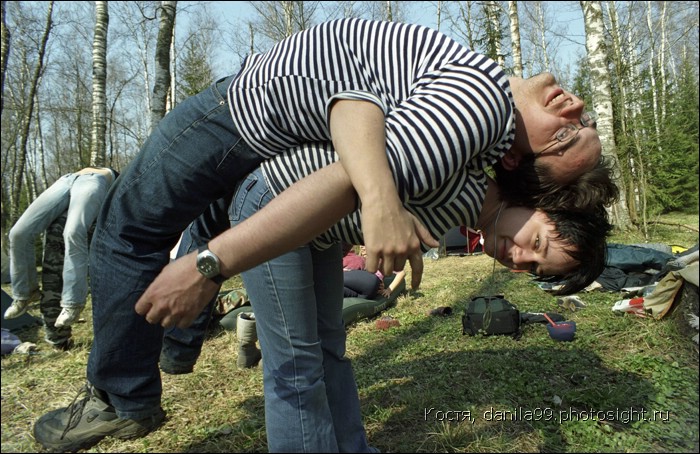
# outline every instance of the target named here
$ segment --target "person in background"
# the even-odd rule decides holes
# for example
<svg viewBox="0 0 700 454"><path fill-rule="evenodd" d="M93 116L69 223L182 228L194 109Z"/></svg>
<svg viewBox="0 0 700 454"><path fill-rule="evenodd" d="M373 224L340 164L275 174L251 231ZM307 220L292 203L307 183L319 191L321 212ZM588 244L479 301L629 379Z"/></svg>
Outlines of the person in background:
<svg viewBox="0 0 700 454"><path fill-rule="evenodd" d="M35 253L35 241L38 235L46 230L62 213L66 212L66 221L63 235L65 246L62 278L63 286L60 305L62 309L55 322L56 327L70 326L77 320L86 303L88 291L88 231L96 219L109 188L117 177L118 173L111 168L99 167L87 167L78 171L64 175L37 197L29 206L11 229L9 235L10 265L12 285L13 302L4 315L4 319L12 319L20 316L26 312L30 303L40 300L42 296L38 282Z"/></svg>
<svg viewBox="0 0 700 454"><path fill-rule="evenodd" d="M344 297L356 297L368 299L374 299L378 294L385 298L390 296L391 294L405 278L405 270L396 273L389 286L385 288L383 273L379 269L374 273L367 271L365 265L365 258L366 252L364 246L360 247L360 256L355 253L352 245L343 242L343 259Z"/></svg>

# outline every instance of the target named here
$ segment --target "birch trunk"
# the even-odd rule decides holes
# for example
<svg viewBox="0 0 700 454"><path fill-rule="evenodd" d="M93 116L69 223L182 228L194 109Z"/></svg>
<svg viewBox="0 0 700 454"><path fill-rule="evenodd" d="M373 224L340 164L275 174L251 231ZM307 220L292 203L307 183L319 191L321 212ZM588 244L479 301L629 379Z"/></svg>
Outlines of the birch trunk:
<svg viewBox="0 0 700 454"><path fill-rule="evenodd" d="M155 79L153 91L153 98L151 112L151 132L165 114L170 85L170 53L176 10L177 1L162 1L160 9L160 22L155 54L156 54Z"/></svg>
<svg viewBox="0 0 700 454"><path fill-rule="evenodd" d="M661 34L660 52L658 64L659 70L661 90L660 104L661 108L661 114L660 123L665 126L666 120L666 106L667 102L666 95L666 53L665 49L666 43L666 14L667 2L662 2L662 10L660 22Z"/></svg>
<svg viewBox="0 0 700 454"><path fill-rule="evenodd" d="M4 84L10 48L11 35L6 24L6 1L1 1L1 13L0 11L1 18L1 42L0 65L1 70L0 81L0 90L2 90L3 96L0 96L0 116L2 112L4 103Z"/></svg>
<svg viewBox="0 0 700 454"><path fill-rule="evenodd" d="M583 10L587 55L590 71L591 85L594 109L599 115L597 126L601 141L603 154L605 158L611 161L613 169L619 170L620 168L614 136L613 122L612 94L604 38L604 29L602 9L600 1L580 1ZM612 207L614 223L620 228L626 230L630 228L630 221L626 203L625 182L618 179L616 183L620 189L620 201Z"/></svg>
<svg viewBox="0 0 700 454"><path fill-rule="evenodd" d="M650 48L649 69L652 99L652 104L654 120L654 127L656 134L655 142L659 151L661 151L661 146L659 140L661 134L660 131L659 110L658 105L658 97L655 72L654 68L655 64L654 39L652 18L651 11L651 2L647 0L647 26L649 34L650 44L651 42Z"/></svg>
<svg viewBox="0 0 700 454"><path fill-rule="evenodd" d="M500 40L502 35L500 20L499 7L495 1L487 1L485 4L485 10L488 20L489 28L492 30L488 37L490 41L489 48L493 49L494 56L492 56L501 67L505 67L505 59L501 48L501 44Z"/></svg>
<svg viewBox="0 0 700 454"><path fill-rule="evenodd" d="M508 3L510 26L510 32L512 45L513 75L517 77L523 77L523 72L522 53L520 39L520 29L519 22L517 1L509 1Z"/></svg>
<svg viewBox="0 0 700 454"><path fill-rule="evenodd" d="M461 2L459 5L459 14L466 31L467 44L470 49L475 49L475 43L474 32L472 26L472 10L473 2L468 0L463 2L464 4L463 6Z"/></svg>
<svg viewBox="0 0 700 454"><path fill-rule="evenodd" d="M547 43L546 36L546 32L547 28L545 20L545 16L544 11L542 6L542 2L538 1L534 3L535 5L536 22L538 26L539 39L540 41L541 55L545 70L549 70L551 69Z"/></svg>
<svg viewBox="0 0 700 454"><path fill-rule="evenodd" d="M90 166L105 166L106 160L106 108L107 46L107 39L109 18L107 1L95 1L96 13L95 26L92 53L92 66L93 70L92 89L92 120Z"/></svg>

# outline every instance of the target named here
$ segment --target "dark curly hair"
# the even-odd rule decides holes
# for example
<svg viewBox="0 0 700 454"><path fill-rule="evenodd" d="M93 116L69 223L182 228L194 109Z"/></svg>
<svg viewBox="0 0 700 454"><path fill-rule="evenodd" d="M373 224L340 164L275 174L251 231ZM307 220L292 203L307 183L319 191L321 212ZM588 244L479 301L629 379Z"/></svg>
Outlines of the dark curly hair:
<svg viewBox="0 0 700 454"><path fill-rule="evenodd" d="M527 154L514 171L506 170L500 162L494 165L500 198L510 205L542 210L548 215L557 232L557 238L562 240L570 257L580 264L575 270L565 275L551 277L546 280L564 280L563 286L554 293L561 295L578 292L594 281L602 272L605 266L607 246L607 238L613 227L609 221L606 209L619 197L619 191L613 180L613 171L607 159L601 158L595 168L587 172L571 183L565 184L557 183L548 167L536 164L535 155Z"/></svg>
<svg viewBox="0 0 700 454"><path fill-rule="evenodd" d="M537 165L534 154L526 154L515 170L506 170L500 161L493 166L495 171L501 198L511 205L542 209L547 212L564 210L589 211L609 206L619 197L619 191L613 180L613 172L608 160L601 157L596 167L582 175L572 183L564 184L556 182L548 166Z"/></svg>
<svg viewBox="0 0 700 454"><path fill-rule="evenodd" d="M579 264L572 272L557 276L550 276L545 280L554 281L563 281L562 287L553 293L560 295L575 293L583 289L599 277L605 267L607 247L607 238L613 227L608 221L604 208L600 207L598 211L587 212L563 210L545 212L556 229L555 238L561 240L568 255Z"/></svg>

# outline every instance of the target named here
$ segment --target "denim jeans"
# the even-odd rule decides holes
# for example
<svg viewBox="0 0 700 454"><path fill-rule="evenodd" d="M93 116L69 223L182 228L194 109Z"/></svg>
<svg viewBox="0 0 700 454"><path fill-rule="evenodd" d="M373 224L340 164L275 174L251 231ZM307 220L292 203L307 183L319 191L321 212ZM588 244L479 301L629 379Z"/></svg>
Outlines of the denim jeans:
<svg viewBox="0 0 700 454"><path fill-rule="evenodd" d="M38 288L35 252L35 242L37 235L46 230L62 213L67 211L66 223L63 233L65 248L63 271L63 288L61 296L61 306L66 307L85 306L88 290L88 231L95 220L109 188L109 180L99 173L88 173L84 174L70 173L61 177L34 200L11 229L9 234L12 290L14 299L28 299L33 291Z"/></svg>
<svg viewBox="0 0 700 454"><path fill-rule="evenodd" d="M306 245L243 273L242 277L256 317L257 333L262 349L265 407L268 448L272 452L370 452L361 418L358 393L350 361L345 357L346 333L342 316L343 298L342 248L338 244L321 252ZM261 173L258 169L243 181L234 197L230 212L232 224L237 224L248 218L269 202L272 196Z"/></svg>
<svg viewBox="0 0 700 454"><path fill-rule="evenodd" d="M207 329L212 317L218 295L215 294L213 298L188 328L184 329L172 327L165 330L160 358L161 368L171 373L177 372L184 373L192 371L200 355ZM180 257L188 254L229 228L230 224L228 210L231 200L231 195L216 201L185 230L181 239L176 256Z"/></svg>
<svg viewBox="0 0 700 454"><path fill-rule="evenodd" d="M240 137L233 123L225 94L232 77L218 80L209 88L181 103L161 120L134 159L112 186L98 218L90 252L94 340L88 361L87 378L97 388L105 392L120 418L139 419L150 416L159 409L162 390L158 361L163 339L163 327L149 323L135 312L134 307L141 295L169 261L169 252L175 245L182 232L215 201L233 193L238 181L258 166L262 160Z"/></svg>

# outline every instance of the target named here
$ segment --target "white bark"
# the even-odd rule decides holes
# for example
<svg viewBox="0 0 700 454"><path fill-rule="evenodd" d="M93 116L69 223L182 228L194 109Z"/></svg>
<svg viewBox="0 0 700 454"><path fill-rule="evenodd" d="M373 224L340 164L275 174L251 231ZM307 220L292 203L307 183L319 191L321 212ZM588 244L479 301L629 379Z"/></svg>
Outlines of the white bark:
<svg viewBox="0 0 700 454"><path fill-rule="evenodd" d="M667 102L666 95L666 57L665 59L666 51L666 14L667 2L663 1L662 4L662 10L660 22L661 34L660 52L658 65L659 67L661 90L661 97L660 101L661 109L661 124L665 124L666 114L666 106Z"/></svg>
<svg viewBox="0 0 700 454"><path fill-rule="evenodd" d="M500 38L502 34L500 20L499 7L495 1L485 1L485 9L487 13L487 16L490 27L493 32L491 39L493 40L492 44L495 52L495 59L501 68L505 66L505 59L501 47Z"/></svg>
<svg viewBox="0 0 700 454"><path fill-rule="evenodd" d="M522 53L520 39L520 30L518 12L517 1L509 1L508 4L509 9L510 31L512 46L513 72L514 76L519 77L523 77L523 72Z"/></svg>
<svg viewBox="0 0 700 454"><path fill-rule="evenodd" d="M607 55L604 38L604 27L602 10L600 1L580 1L583 12L587 54L590 71L590 77L593 101L593 106L599 117L597 126L602 146L603 155L611 161L614 169L620 169L618 160L613 128L612 94L609 71L607 65ZM626 204L626 195L624 189L624 182L618 179L617 183L620 188L620 200L613 208L613 214L616 219L615 224L624 229L629 228L630 222Z"/></svg>
<svg viewBox="0 0 700 454"><path fill-rule="evenodd" d="M650 50L649 69L652 99L652 104L654 120L654 126L656 134L656 141L660 136L660 123L659 119L658 96L656 84L656 78L654 69L655 63L655 58L653 34L653 27L651 11L651 1L647 1L647 26L651 43ZM661 149L660 145L657 141L657 148Z"/></svg>
<svg viewBox="0 0 700 454"><path fill-rule="evenodd" d="M162 1L160 11L160 21L159 30L156 48L156 58L155 79L153 91L153 103L151 111L151 131L166 113L166 106L170 85L170 53L176 9L177 1Z"/></svg>
<svg viewBox="0 0 700 454"><path fill-rule="evenodd" d="M92 120L90 165L97 166L105 166L106 160L106 104L107 52L107 39L109 18L107 1L95 1L96 17L92 53L93 76L92 83Z"/></svg>

